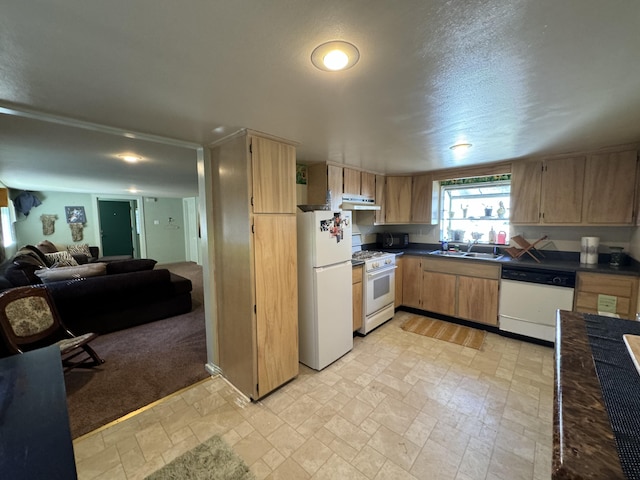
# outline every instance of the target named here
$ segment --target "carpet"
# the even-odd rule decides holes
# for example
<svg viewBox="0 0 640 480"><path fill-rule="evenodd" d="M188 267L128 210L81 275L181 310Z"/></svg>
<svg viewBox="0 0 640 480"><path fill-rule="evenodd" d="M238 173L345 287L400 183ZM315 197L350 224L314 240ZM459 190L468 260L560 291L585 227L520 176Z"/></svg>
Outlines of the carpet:
<svg viewBox="0 0 640 480"><path fill-rule="evenodd" d="M216 435L193 449L181 455L159 470L148 476L145 480L254 480L255 478L241 457L234 452L221 437Z"/></svg>
<svg viewBox="0 0 640 480"><path fill-rule="evenodd" d="M476 349L481 349L486 335L486 331L476 329L452 323L426 317L416 316L411 316L401 327L403 330L414 333L463 346Z"/></svg>
<svg viewBox="0 0 640 480"><path fill-rule="evenodd" d="M72 438L77 438L186 387L210 376L204 367L207 361L201 267L191 262L184 263L158 266L190 279L193 284L192 299L193 307L191 312L100 336L92 342L92 346L106 362L102 366L90 369L75 369L65 373L65 384L67 392L67 403Z"/></svg>

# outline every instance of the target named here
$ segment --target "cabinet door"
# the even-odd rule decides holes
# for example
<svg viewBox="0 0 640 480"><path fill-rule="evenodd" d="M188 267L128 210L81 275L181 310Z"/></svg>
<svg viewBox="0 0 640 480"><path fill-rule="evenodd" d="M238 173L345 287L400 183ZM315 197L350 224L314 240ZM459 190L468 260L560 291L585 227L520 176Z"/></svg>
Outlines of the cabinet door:
<svg viewBox="0 0 640 480"><path fill-rule="evenodd" d="M422 300L422 309L428 311L451 316L455 316L456 298L456 275L427 271L423 271L423 277Z"/></svg>
<svg viewBox="0 0 640 480"><path fill-rule="evenodd" d="M354 332L362 327L363 319L363 295L362 272L362 267L354 267L353 272L354 277L359 274L359 281L354 283L352 283L352 301L353 329Z"/></svg>
<svg viewBox="0 0 640 480"><path fill-rule="evenodd" d="M361 187L361 180L360 171L355 170L347 168L344 168L343 174L344 194L360 195Z"/></svg>
<svg viewBox="0 0 640 480"><path fill-rule="evenodd" d="M635 186L636 182L637 152L633 151L588 156L585 179L585 193L584 197L585 219L586 223L605 224L624 224L629 225L633 224Z"/></svg>
<svg viewBox="0 0 640 480"><path fill-rule="evenodd" d="M375 180L375 194L376 204L380 206L380 210L375 211L375 224L384 224L386 219L385 217L386 209L386 177L381 175L376 175Z"/></svg>
<svg viewBox="0 0 640 480"><path fill-rule="evenodd" d="M540 219L540 203L541 193L542 163L537 161L535 162L513 162L511 167L512 175L511 181L510 206L510 221L513 223L525 224L534 223L539 223Z"/></svg>
<svg viewBox="0 0 640 480"><path fill-rule="evenodd" d="M576 292L574 298L574 310L578 312L589 313L598 313L598 297L601 295L616 297L616 312L621 318L634 319L637 311L639 278L634 276L602 274L596 273L579 272L577 276Z"/></svg>
<svg viewBox="0 0 640 480"><path fill-rule="evenodd" d="M411 222L416 223L422 223L431 224L432 188L432 175L419 175L413 177L412 182L411 209Z"/></svg>
<svg viewBox="0 0 640 480"><path fill-rule="evenodd" d="M582 207L584 183L585 157L576 157L545 161L542 185L542 222L549 224L573 224L582 222Z"/></svg>
<svg viewBox="0 0 640 480"><path fill-rule="evenodd" d="M268 139L254 136L251 140L252 175L253 197L253 213L296 213L295 147Z"/></svg>
<svg viewBox="0 0 640 480"><path fill-rule="evenodd" d="M396 257L396 266L397 268L395 274L395 296L394 307L400 307L403 303L403 257Z"/></svg>
<svg viewBox="0 0 640 480"><path fill-rule="evenodd" d="M376 176L374 174L367 172L361 172L361 183L360 194L372 198L376 198L376 192L375 187L376 189L375 180Z"/></svg>
<svg viewBox="0 0 640 480"><path fill-rule="evenodd" d="M332 165L327 165L327 188L331 191L332 197L332 209L339 209L342 203L343 187L343 169L344 168Z"/></svg>
<svg viewBox="0 0 640 480"><path fill-rule="evenodd" d="M386 181L386 208L385 223L409 223L411 218L411 201L412 179L410 176L400 176L394 177L387 176Z"/></svg>
<svg viewBox="0 0 640 480"><path fill-rule="evenodd" d="M498 297L499 281L490 279L458 276L458 312L457 316L464 319L491 325L498 325Z"/></svg>
<svg viewBox="0 0 640 480"><path fill-rule="evenodd" d="M416 308L421 308L420 296L422 288L422 273L421 258L414 256L404 256L402 261L403 263L403 280L402 291L403 305L404 305Z"/></svg>
<svg viewBox="0 0 640 480"><path fill-rule="evenodd" d="M258 398L263 396L294 377L298 374L298 304L296 215L255 215L254 220L255 278L256 312L257 370Z"/></svg>

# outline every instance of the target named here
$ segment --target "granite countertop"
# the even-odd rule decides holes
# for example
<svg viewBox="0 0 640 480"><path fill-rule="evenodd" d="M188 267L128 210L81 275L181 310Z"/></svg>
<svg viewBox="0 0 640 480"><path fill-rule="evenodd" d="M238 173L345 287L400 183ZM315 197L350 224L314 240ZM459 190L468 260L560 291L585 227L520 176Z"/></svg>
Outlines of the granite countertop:
<svg viewBox="0 0 640 480"><path fill-rule="evenodd" d="M527 269L534 268L571 272L589 272L624 275L640 276L640 264L630 257L626 257L626 264L614 267L609 265L610 254L601 254L599 263L594 265L579 264L579 252L542 251L544 256L539 264L530 257L525 255L519 259L515 259L504 253L502 257L495 259L433 256L437 258L444 258L451 261L478 261L499 263L504 266L515 267ZM429 256L441 246L437 244L411 244L405 249L381 249L379 250L399 255ZM474 247L472 251L481 252L490 252L493 248L479 245ZM374 246L369 249L376 249Z"/></svg>
<svg viewBox="0 0 640 480"><path fill-rule="evenodd" d="M575 312L559 311L556 336L561 340L555 345L555 378L552 480L585 479L605 479L612 480L625 478L620 462L614 436L602 396L600 384L595 370L583 315Z"/></svg>

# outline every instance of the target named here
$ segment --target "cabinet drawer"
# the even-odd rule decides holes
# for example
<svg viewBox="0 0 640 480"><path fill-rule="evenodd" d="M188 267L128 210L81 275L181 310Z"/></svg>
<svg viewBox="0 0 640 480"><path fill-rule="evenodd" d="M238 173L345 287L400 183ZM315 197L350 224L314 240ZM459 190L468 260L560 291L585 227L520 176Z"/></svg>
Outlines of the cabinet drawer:
<svg viewBox="0 0 640 480"><path fill-rule="evenodd" d="M491 279L500 279L500 265L489 264L485 263L481 260L466 260L460 261L453 259L442 259L424 258L422 262L423 270L475 277Z"/></svg>
<svg viewBox="0 0 640 480"><path fill-rule="evenodd" d="M575 309L576 311L584 313L592 313L597 314L598 310L598 293L583 292L579 292L576 294ZM635 317L635 312L632 311L631 305L631 301L629 298L617 296L616 313L624 318L631 318Z"/></svg>
<svg viewBox="0 0 640 480"><path fill-rule="evenodd" d="M578 273L578 290L581 292L588 292L632 298L638 287L638 282L637 278L618 275L600 274Z"/></svg>
<svg viewBox="0 0 640 480"><path fill-rule="evenodd" d="M352 268L352 284L361 283L363 280L363 267L364 266L360 265Z"/></svg>

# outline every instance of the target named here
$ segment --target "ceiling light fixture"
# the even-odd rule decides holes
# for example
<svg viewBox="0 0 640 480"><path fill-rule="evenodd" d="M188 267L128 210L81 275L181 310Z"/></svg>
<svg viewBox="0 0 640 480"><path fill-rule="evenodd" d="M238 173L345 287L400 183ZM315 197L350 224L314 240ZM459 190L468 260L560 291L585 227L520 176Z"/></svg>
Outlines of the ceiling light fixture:
<svg viewBox="0 0 640 480"><path fill-rule="evenodd" d="M348 69L352 67L358 62L360 55L358 50L353 44L343 41L331 41L318 46L314 50L311 56L311 60L314 66L323 71L340 71Z"/></svg>
<svg viewBox="0 0 640 480"><path fill-rule="evenodd" d="M118 157L119 158L129 163L136 163L141 160L142 160L142 157L136 155L128 154L119 154Z"/></svg>
<svg viewBox="0 0 640 480"><path fill-rule="evenodd" d="M471 149L472 144L468 143L458 143L460 144L456 144L450 147L451 150L457 151L461 151L468 150L470 147Z"/></svg>

